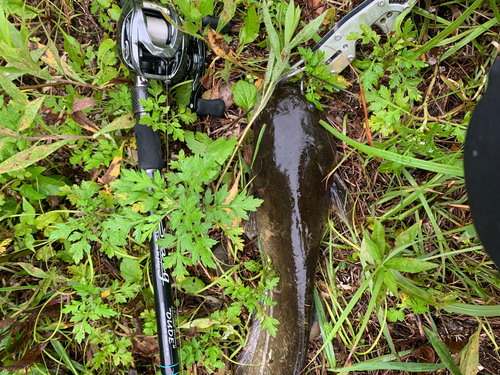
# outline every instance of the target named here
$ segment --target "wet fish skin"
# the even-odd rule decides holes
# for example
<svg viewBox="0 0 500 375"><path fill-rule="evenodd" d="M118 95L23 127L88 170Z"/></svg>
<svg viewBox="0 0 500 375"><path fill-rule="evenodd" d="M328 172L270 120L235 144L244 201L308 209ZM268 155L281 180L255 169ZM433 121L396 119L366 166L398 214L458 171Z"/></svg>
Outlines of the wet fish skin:
<svg viewBox="0 0 500 375"><path fill-rule="evenodd" d="M247 364L236 366L236 374L297 375L304 369L307 353L312 312L314 281L320 246L329 209L334 195L341 198L345 196L344 188L335 184L336 179L331 178L329 183L324 179L335 165L335 156L329 135L319 123L321 115L296 87L277 88L256 122L254 129L254 146L264 125L266 125L253 168L254 180L253 184L263 202L256 212L256 225L262 252L270 258L280 280L277 286L270 293L270 297L277 305L266 307L266 314L278 320L277 332L274 338L266 331L261 329L257 319L252 327L248 343L237 362Z"/></svg>

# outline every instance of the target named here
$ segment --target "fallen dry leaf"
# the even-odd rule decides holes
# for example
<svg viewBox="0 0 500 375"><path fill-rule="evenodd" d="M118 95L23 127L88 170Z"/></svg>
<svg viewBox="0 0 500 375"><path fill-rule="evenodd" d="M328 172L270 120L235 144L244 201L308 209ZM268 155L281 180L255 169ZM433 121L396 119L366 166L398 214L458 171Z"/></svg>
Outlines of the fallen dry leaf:
<svg viewBox="0 0 500 375"><path fill-rule="evenodd" d="M142 355L146 357L149 357L154 354L158 351L158 343L156 339L148 337L140 341L136 338L135 337L132 341L132 348L133 353L141 354Z"/></svg>
<svg viewBox="0 0 500 375"><path fill-rule="evenodd" d="M103 185L109 184L117 178L119 174L121 165L122 156L115 156L108 169L102 178L98 178L98 182Z"/></svg>
<svg viewBox="0 0 500 375"><path fill-rule="evenodd" d="M434 363L435 361L435 355L434 351L431 347L427 346L418 349L411 352L411 355L419 359L418 362L421 363Z"/></svg>
<svg viewBox="0 0 500 375"><path fill-rule="evenodd" d="M231 202L234 198L236 194L238 189L238 185L241 175L241 171L239 171L235 181L234 182L229 192L230 193L228 197L224 203L224 205L231 203Z"/></svg>
<svg viewBox="0 0 500 375"><path fill-rule="evenodd" d="M238 189L238 186L241 175L241 171L239 171L237 176L229 192L229 196L228 197L224 203L224 205L231 203L237 193ZM235 218L232 223L232 227L238 226L240 218ZM231 209L226 209L227 212L232 213Z"/></svg>
<svg viewBox="0 0 500 375"><path fill-rule="evenodd" d="M310 9L314 9L314 17L316 17L322 14L325 8L325 3L324 5L323 0L308 0L307 3L307 4ZM334 8L330 8L333 9L334 11ZM329 22L330 21L326 22L329 23Z"/></svg>
<svg viewBox="0 0 500 375"><path fill-rule="evenodd" d="M0 368L0 370L5 369L10 372L19 371L38 362L38 358L40 354L48 344L48 341L38 344L37 344L29 349L25 354L22 359L10 365Z"/></svg>
<svg viewBox="0 0 500 375"><path fill-rule="evenodd" d="M72 108L72 112L74 112L81 111L85 109L96 105L97 103L94 99L90 97L91 98L75 98L73 102Z"/></svg>
<svg viewBox="0 0 500 375"><path fill-rule="evenodd" d="M212 51L221 57L227 59L231 61L235 61L234 54L227 43L224 39L222 35L218 34L214 29L210 29L208 33L208 42Z"/></svg>
<svg viewBox="0 0 500 375"><path fill-rule="evenodd" d="M225 109L227 109L234 104L234 97L231 91L231 89L235 82L228 82L230 83L225 83L219 86L215 86L215 87L211 89L206 91L202 94L202 98L207 100L218 99L222 99L225 103Z"/></svg>
<svg viewBox="0 0 500 375"><path fill-rule="evenodd" d="M2 254L7 250L7 246L9 245L12 240L12 238L8 238L4 240L0 243L0 254Z"/></svg>
<svg viewBox="0 0 500 375"><path fill-rule="evenodd" d="M9 317L6 317L2 320L0 320L0 329L4 329L8 327L14 323L15 321L15 320Z"/></svg>
<svg viewBox="0 0 500 375"><path fill-rule="evenodd" d="M259 92L262 88L264 83L264 79L262 78L258 78L254 83L254 85Z"/></svg>
<svg viewBox="0 0 500 375"><path fill-rule="evenodd" d="M245 145L244 148L243 153L243 157L248 166L250 166L252 162L253 156L253 148L249 145Z"/></svg>
<svg viewBox="0 0 500 375"><path fill-rule="evenodd" d="M232 106L233 103L234 105L234 97L230 89L234 86L234 82L231 82L227 83L221 84L219 89L220 97L225 103L225 108L227 109Z"/></svg>
<svg viewBox="0 0 500 375"><path fill-rule="evenodd" d="M208 70L207 72L200 80L201 85L206 89L210 88L210 82L212 81L213 73L212 73Z"/></svg>
<svg viewBox="0 0 500 375"><path fill-rule="evenodd" d="M43 114L43 119L47 124L48 125L54 125L59 122L62 122L66 120L67 115L61 111L53 113L54 108L50 107L42 106L41 110Z"/></svg>
<svg viewBox="0 0 500 375"><path fill-rule="evenodd" d="M220 59L220 56L217 56L212 62L209 66L206 73L200 80L200 82L205 89L210 89L214 86L215 82L215 75L216 71L215 64L214 64L216 60Z"/></svg>
<svg viewBox="0 0 500 375"><path fill-rule="evenodd" d="M92 122L82 111L76 111L71 114L71 118L79 125L83 128L93 133L98 132L100 129L97 125Z"/></svg>
<svg viewBox="0 0 500 375"><path fill-rule="evenodd" d="M457 354L464 348L467 343L466 339L457 342L451 337L447 336L444 338L444 342L452 354Z"/></svg>
<svg viewBox="0 0 500 375"><path fill-rule="evenodd" d="M238 66L247 72L248 70L246 66L236 59L234 51L232 51L227 43L222 36L212 29L210 29L208 33L208 38L207 43L210 47L214 53L223 58Z"/></svg>
<svg viewBox="0 0 500 375"><path fill-rule="evenodd" d="M104 88L109 87L114 85L125 84L131 84L134 82L129 78L114 78L100 86L100 88Z"/></svg>
<svg viewBox="0 0 500 375"><path fill-rule="evenodd" d="M207 100L218 99L221 97L218 86L215 86L211 89L206 91L202 94L202 98Z"/></svg>

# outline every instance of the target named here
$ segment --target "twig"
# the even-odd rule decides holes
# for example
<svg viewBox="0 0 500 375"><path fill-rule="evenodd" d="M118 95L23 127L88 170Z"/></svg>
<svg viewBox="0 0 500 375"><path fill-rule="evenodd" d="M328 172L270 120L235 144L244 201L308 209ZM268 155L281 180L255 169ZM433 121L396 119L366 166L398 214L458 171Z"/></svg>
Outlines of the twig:
<svg viewBox="0 0 500 375"><path fill-rule="evenodd" d="M63 79L55 79L56 82L48 82L43 84L26 86L20 86L20 90L34 90L46 87L59 86L67 84L86 87L91 88L97 90L101 90L105 91L118 93L119 91L115 89L83 83L75 81ZM5 90L0 90L0 94L6 94Z"/></svg>
<svg viewBox="0 0 500 375"><path fill-rule="evenodd" d="M108 139L107 137L103 136L99 136L94 138L93 136L81 136L63 135L60 135L56 136L36 136L32 137L16 136L17 137L10 136L8 137L23 140L35 141L42 140L50 140L71 139ZM114 138L117 139L130 139L133 137L129 136L118 136Z"/></svg>
<svg viewBox="0 0 500 375"><path fill-rule="evenodd" d="M249 108L249 109L245 111L235 119L231 121L230 122L229 124L224 126L221 128L214 130L216 131L211 132L211 134L216 134L224 130L229 128L242 118L246 116L250 111L254 109L254 106L253 106Z"/></svg>
<svg viewBox="0 0 500 375"><path fill-rule="evenodd" d="M368 114L366 100L364 89L361 82L359 75L349 62L348 62L350 67L357 77L359 82L360 87L360 91L362 102L364 112L365 120L365 127L366 133L368 140L369 145L374 148L374 144L370 128Z"/></svg>
<svg viewBox="0 0 500 375"><path fill-rule="evenodd" d="M420 127L421 130L426 129L426 126L429 118L428 105L428 101L431 94L436 81L437 76L438 72L438 64L436 64L431 82L427 90L425 98L421 108L423 108L424 112L424 119L421 128Z"/></svg>

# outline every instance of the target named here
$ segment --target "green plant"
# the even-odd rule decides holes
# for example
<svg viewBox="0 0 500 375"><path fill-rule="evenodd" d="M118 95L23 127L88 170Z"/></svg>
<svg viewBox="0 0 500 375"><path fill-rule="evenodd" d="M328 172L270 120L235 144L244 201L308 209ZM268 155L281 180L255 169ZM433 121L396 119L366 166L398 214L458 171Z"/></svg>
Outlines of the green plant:
<svg viewBox="0 0 500 375"><path fill-rule="evenodd" d="M140 122L141 124L150 126L155 130L165 131L169 134L171 134L173 139L184 141L184 132L182 128L182 124L190 124L196 120L196 115L183 105L179 106L176 112L171 111L171 107L165 105L167 101L167 97L163 92L163 87L158 81L152 81L150 86L149 91L152 96L146 100L140 98L140 102L148 113L142 116Z"/></svg>
<svg viewBox="0 0 500 375"><path fill-rule="evenodd" d="M164 179L157 173L152 181L145 172L124 171L123 178L115 181L112 188L115 195L122 198L119 203L124 207L121 213L115 214L104 226L110 230L106 237L111 246L115 248L126 243L129 231L133 230L136 241L140 243L150 236L159 221L168 215L169 219L168 227L170 231L164 234L164 238L158 241L158 245L172 250L166 260L166 266L173 269L173 275L181 277L187 274L186 266L197 264L199 259L207 267L215 267L210 249L216 242L207 235L213 227L221 228L237 247L241 246L241 228L231 225L237 216L247 218L246 211L255 209L261 203L252 197L246 197L244 192L238 193L230 203L225 203L229 196L228 186L224 185L214 193L204 188L218 177L223 162L233 151L236 141L220 138L209 145L203 144L206 148L192 156L186 156L182 150L177 157L178 161L172 161L170 167L178 172L170 172L165 176L169 184L168 189ZM145 216L140 213L150 211L155 207L159 207L153 215Z"/></svg>
<svg viewBox="0 0 500 375"><path fill-rule="evenodd" d="M370 272L376 268L378 274L374 276L375 283L378 277L383 279L383 288L391 292L395 297L400 297L399 288L403 289L404 292L409 294L403 300L403 304L408 307L412 308L418 313L425 313L428 309L426 304L430 304L439 305L438 300L429 296L426 301L422 301L422 293L416 293L417 288L411 288L409 283L401 283L402 272L406 273L417 274L437 268L439 265L416 258L406 257L401 255L405 250L412 245L420 230L421 223L417 223L399 234L395 239L394 244L394 250L390 251L390 247L387 243L385 237L385 229L379 221L375 220L373 223L373 232L371 237L365 230L359 253L361 262L366 270ZM382 292L381 295L386 294Z"/></svg>
<svg viewBox="0 0 500 375"><path fill-rule="evenodd" d="M141 314L141 318L144 319L144 333L147 335L153 336L153 335L157 334L157 332L156 315L155 310L151 309L152 310L144 310Z"/></svg>
<svg viewBox="0 0 500 375"><path fill-rule="evenodd" d="M68 280L68 285L74 289L79 299L73 299L61 312L71 314L70 321L75 323L72 331L77 342L82 343L87 337L94 353L92 360L87 365L93 370L100 368L103 372L119 365L129 365L132 359L130 348L132 344L130 337L118 337L111 332L115 325L107 318L115 318L118 314L117 307L135 297L141 288L138 284L126 283L122 285L115 279L110 286L102 288L93 285L93 279L82 279L78 281Z"/></svg>
<svg viewBox="0 0 500 375"><path fill-rule="evenodd" d="M245 262L244 266L246 270L257 273L255 278L260 280L256 288L246 285L240 277L236 282L226 273L215 282L233 301L227 309L215 311L209 318L189 319L180 325L181 329L196 329L203 334L190 340L183 341L181 359L187 367L197 362L201 362L211 373L224 366L224 347L228 347L234 350L232 357L242 348L245 342L244 338L238 333L245 328L240 317L245 307L249 312L255 312L255 319L261 319L261 329L266 329L274 337L279 322L265 314L265 306L272 303L266 292L276 286L279 280L275 273L268 265L264 267L255 262ZM238 342L238 347L233 343Z"/></svg>
<svg viewBox="0 0 500 375"><path fill-rule="evenodd" d="M77 142L78 147L73 151L73 156L69 159L72 164L85 166L83 170L86 171L103 166L109 167L114 157L122 156L120 150L116 148L116 142L108 140L101 139L96 143L89 144L88 142L82 140Z"/></svg>
<svg viewBox="0 0 500 375"><path fill-rule="evenodd" d="M117 338L114 334L108 331L103 331L97 332L95 331L90 334L90 343L95 345L95 354L93 357L91 370L96 370L101 368L101 371L108 371L115 367L119 367L120 365L129 366L133 361L133 356L131 350L132 343L130 338L126 337Z"/></svg>
<svg viewBox="0 0 500 375"><path fill-rule="evenodd" d="M295 31L299 23L301 11L299 5L296 8L292 0L288 5L283 19L277 19L277 28L274 26L269 9L268 3L264 1L262 5L262 10L263 18L268 36L267 41L267 45L269 49L269 55L266 75L263 86L263 96L265 99L274 88L274 86L290 68L288 64L291 52L296 46L309 40L316 32L324 18L326 14L323 14L312 21L294 36ZM263 101L264 106L267 101Z"/></svg>
<svg viewBox="0 0 500 375"><path fill-rule="evenodd" d="M298 47L299 52L306 63L304 72L308 78L306 82L306 97L309 101L313 102L318 109L322 111L323 107L320 103L319 100L325 96L324 91L331 93L336 92L346 87L345 81L338 75L331 75L329 67L324 61L324 52L319 50L314 52L309 48Z"/></svg>
<svg viewBox="0 0 500 375"><path fill-rule="evenodd" d="M91 324L103 318L108 318L116 316L117 312L104 303L101 294L101 289L84 281L85 282L69 282L69 285L73 287L78 295L81 297L81 301L73 300L71 304L66 306L63 310L64 313L71 313L72 315L70 319L71 322L77 323L73 328L73 332L78 343L80 343L85 339L86 335L91 333L95 330Z"/></svg>
<svg viewBox="0 0 500 375"><path fill-rule="evenodd" d="M114 4L108 0L97 0L92 3L90 10L93 15L98 15L99 24L103 26L106 30L111 31L113 30L110 21L112 20L117 21L119 17L120 13L120 9L118 5Z"/></svg>
<svg viewBox="0 0 500 375"><path fill-rule="evenodd" d="M260 19L258 15L257 10L256 4L249 4L246 8L244 20L244 25L239 31L237 55L239 55L246 45L252 43L258 36L260 29Z"/></svg>
<svg viewBox="0 0 500 375"><path fill-rule="evenodd" d="M370 127L372 131L377 131L385 137L393 136L381 142L377 142L376 147L389 150L394 153L411 156L420 155L429 158L451 160L457 156L445 151L435 145L435 137L443 139L455 136L462 143L465 138L465 132L461 126L448 122L434 121L428 124L426 116L420 127L414 126L415 112L423 108L427 111L427 101L420 107L416 107L416 103L422 100L422 94L418 88L422 80L421 75L426 66L424 61L415 57L415 38L417 33L411 20L407 20L401 29L394 36L387 39L387 43L381 44L381 37L369 27L361 26L363 34L354 33L348 38L352 40L361 39L363 44L369 43L373 45L372 58L367 57L363 60L354 62L354 66L361 70L360 77L372 115L370 119ZM399 173L401 164L389 161L380 166L380 172L392 172ZM381 78L388 75L388 86L380 82Z"/></svg>
<svg viewBox="0 0 500 375"><path fill-rule="evenodd" d="M182 0L174 2L177 6L186 19L184 21L182 25L183 30L190 34L194 36L199 37L198 33L201 28L202 21L203 17L213 14L214 6L214 0L201 0L196 2L192 2L187 0Z"/></svg>
<svg viewBox="0 0 500 375"><path fill-rule="evenodd" d="M80 209L80 215L77 217L70 217L65 222L56 224L55 230L50 233L49 241L60 240L64 242L67 247L61 256L67 255L70 257L65 260L70 259L78 264L82 260L84 256L90 253L92 242L101 242L95 231L101 231L103 222L114 208L114 198L110 195L105 193L98 184L90 182L84 181L80 186L75 185L61 189L61 194L66 195L70 202ZM114 255L112 248L105 246L100 248L110 256Z"/></svg>
<svg viewBox="0 0 500 375"><path fill-rule="evenodd" d="M369 109L373 111L375 115L371 117L370 126L372 130L379 130L385 135L398 131L405 127L400 119L404 116L409 116L414 102L422 100L422 95L417 86L423 80L418 76L421 69L426 67L425 61L413 57L415 31L411 20L407 20L401 32L394 37L388 38L388 42L381 45L380 41L381 37L369 27L361 25L362 34L353 32L347 39L352 40L361 39L363 44L373 43L373 59L367 58L354 64L362 70L360 77L366 94L366 98L370 105ZM389 83L388 87L378 82L388 72L389 74Z"/></svg>

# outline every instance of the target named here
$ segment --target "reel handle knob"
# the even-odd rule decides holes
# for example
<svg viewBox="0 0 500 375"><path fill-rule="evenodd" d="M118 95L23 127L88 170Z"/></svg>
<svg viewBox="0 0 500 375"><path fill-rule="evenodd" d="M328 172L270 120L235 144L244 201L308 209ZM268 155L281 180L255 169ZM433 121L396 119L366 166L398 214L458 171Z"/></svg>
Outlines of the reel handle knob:
<svg viewBox="0 0 500 375"><path fill-rule="evenodd" d="M209 24L212 29L216 30L218 25L219 19L218 17L209 16L205 16L202 20L202 26L205 27ZM223 34L227 34L231 31L232 27L232 23L230 20L221 30L222 35Z"/></svg>
<svg viewBox="0 0 500 375"><path fill-rule="evenodd" d="M194 111L200 116L209 115L220 118L224 117L225 104L222 99L208 100L200 98L196 100Z"/></svg>

